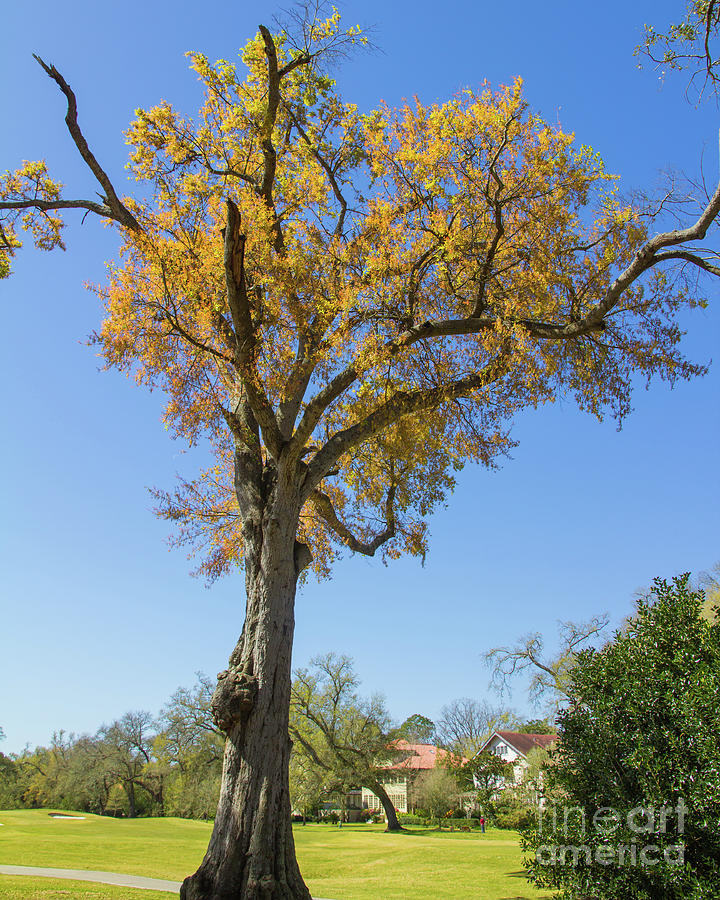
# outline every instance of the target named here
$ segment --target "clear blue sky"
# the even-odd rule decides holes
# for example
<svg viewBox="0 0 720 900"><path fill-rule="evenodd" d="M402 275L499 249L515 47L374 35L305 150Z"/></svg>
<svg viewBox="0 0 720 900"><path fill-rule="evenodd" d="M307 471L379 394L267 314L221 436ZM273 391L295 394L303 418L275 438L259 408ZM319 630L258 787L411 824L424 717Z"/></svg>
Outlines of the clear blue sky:
<svg viewBox="0 0 720 900"><path fill-rule="evenodd" d="M242 575L235 575L207 590L180 553L166 551L165 524L154 519L146 486L171 487L175 473L192 474L198 459L167 437L159 421L163 397L145 392L117 373L103 373L84 339L99 323L98 305L82 283L102 281L116 238L96 222L70 217L67 254L20 253L14 279L0 283L3 330L0 385L4 440L0 444L1 529L0 725L6 730L5 752L48 741L54 729L87 732L130 709L157 709L178 685L192 683L196 669L213 674L223 668L241 627L244 605ZM718 369L704 379L670 390L660 382L635 393L635 411L621 432L578 413L570 403L521 416L513 432L520 445L499 473L467 468L449 505L432 520L431 552L424 568L410 560L385 568L380 562L351 556L337 566L332 581L302 587L297 602L296 665L328 649L352 655L366 691L382 690L398 720L416 711L432 717L455 696L486 696L488 675L482 664L483 651L531 630L554 634L555 621L609 610L616 622L631 609L633 591L662 576L708 568L720 557L718 542ZM375 24L379 54L355 58L338 75L345 94L365 109L418 95L427 102L487 79L498 85L522 74L531 105L598 150L627 187L653 188L662 169L673 168L714 182L718 171L718 114L714 105L695 110L683 99L684 82L671 77L661 89L656 72L637 69L632 53L647 20L661 27L680 16L680 3L663 0L593 4L567 0L516 0L508 14L497 3L457 0L438 3L371 0L344 5L350 20ZM166 98L192 114L200 95L183 53L197 48L212 58L231 58L277 5L220 1L207 5L130 0L120 3L38 1L33 4L32 24L18 3L6 6L0 40L0 73L4 109L0 169L45 156L70 195L85 196L97 187L79 162L63 125L63 97L30 57L34 51L59 67L78 94L81 125L104 167L121 183L126 149L121 135L136 109ZM709 285L710 309L689 318L686 348L690 357L706 363L719 354L718 288ZM521 690L511 700L520 710L526 705Z"/></svg>

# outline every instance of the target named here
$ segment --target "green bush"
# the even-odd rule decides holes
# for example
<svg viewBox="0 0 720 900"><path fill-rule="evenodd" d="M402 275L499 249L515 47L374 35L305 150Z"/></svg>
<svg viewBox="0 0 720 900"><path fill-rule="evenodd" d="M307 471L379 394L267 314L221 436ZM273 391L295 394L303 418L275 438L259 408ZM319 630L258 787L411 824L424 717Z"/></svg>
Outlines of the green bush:
<svg viewBox="0 0 720 900"><path fill-rule="evenodd" d="M428 821L427 817L422 817L418 815L408 814L398 814L398 819L401 825L426 825Z"/></svg>
<svg viewBox="0 0 720 900"><path fill-rule="evenodd" d="M639 602L636 616L601 649L580 652L571 673L570 704L560 715L559 747L545 771L547 795L557 798L543 813L541 821L523 835L530 877L538 886L560 889L563 897L587 896L603 900L717 900L720 881L720 625L703 617L704 594L689 589L687 575L670 584L657 579L649 599Z"/></svg>
<svg viewBox="0 0 720 900"><path fill-rule="evenodd" d="M493 824L497 827L502 829L519 830L525 828L532 827L537 820L537 812L535 807L528 804L516 803L508 803L496 806L493 816Z"/></svg>
<svg viewBox="0 0 720 900"><path fill-rule="evenodd" d="M463 817L461 818L454 817L443 820L443 824L447 824L448 826L457 828L460 827L468 826L472 828L479 827L479 819L475 818L471 818Z"/></svg>

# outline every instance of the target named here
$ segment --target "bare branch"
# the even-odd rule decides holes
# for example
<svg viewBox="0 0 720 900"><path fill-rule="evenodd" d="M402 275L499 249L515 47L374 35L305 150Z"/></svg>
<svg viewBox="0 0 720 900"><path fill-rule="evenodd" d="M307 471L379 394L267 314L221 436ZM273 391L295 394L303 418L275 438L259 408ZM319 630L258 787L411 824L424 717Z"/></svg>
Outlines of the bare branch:
<svg viewBox="0 0 720 900"><path fill-rule="evenodd" d="M90 149L77 121L77 101L74 93L67 82L54 66L46 64L40 57L34 54L34 57L48 75L56 82L67 99L68 107L65 120L69 132L81 156L105 191L103 211L98 213L113 219L131 230L140 231L140 224L120 200L109 178ZM77 200L75 205L97 212L96 206ZM58 206L53 206L48 208L65 208Z"/></svg>

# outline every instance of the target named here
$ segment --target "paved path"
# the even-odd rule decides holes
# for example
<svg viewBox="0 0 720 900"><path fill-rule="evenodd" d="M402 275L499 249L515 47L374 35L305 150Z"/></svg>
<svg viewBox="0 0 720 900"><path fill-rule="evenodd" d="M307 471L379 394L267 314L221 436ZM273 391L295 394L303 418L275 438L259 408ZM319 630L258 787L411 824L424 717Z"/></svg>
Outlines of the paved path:
<svg viewBox="0 0 720 900"><path fill-rule="evenodd" d="M179 893L181 882L124 874L101 871L30 867L22 866L0 865L0 874L13 875L24 875L68 879L123 886L142 889Z"/></svg>
<svg viewBox="0 0 720 900"><path fill-rule="evenodd" d="M4 865L0 865L0 874L13 875L22 875L68 879L115 885L148 890L165 891L178 894L181 886L181 882L152 878L141 876L98 871Z"/></svg>

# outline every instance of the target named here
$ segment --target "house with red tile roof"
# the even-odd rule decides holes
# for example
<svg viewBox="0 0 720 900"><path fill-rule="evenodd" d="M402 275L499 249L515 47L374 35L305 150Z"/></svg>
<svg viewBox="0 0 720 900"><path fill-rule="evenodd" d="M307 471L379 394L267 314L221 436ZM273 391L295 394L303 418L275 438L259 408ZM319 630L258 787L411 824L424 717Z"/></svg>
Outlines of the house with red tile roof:
<svg viewBox="0 0 720 900"><path fill-rule="evenodd" d="M417 779L422 773L432 770L448 755L447 751L432 744L420 743L411 743L402 739L397 739L388 746L393 759L382 768L388 773L382 780L383 785L396 809L402 813L412 812L414 806L414 786ZM363 786L361 802L363 809L382 811L381 803L374 793Z"/></svg>

